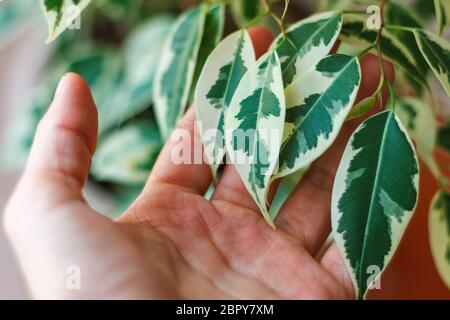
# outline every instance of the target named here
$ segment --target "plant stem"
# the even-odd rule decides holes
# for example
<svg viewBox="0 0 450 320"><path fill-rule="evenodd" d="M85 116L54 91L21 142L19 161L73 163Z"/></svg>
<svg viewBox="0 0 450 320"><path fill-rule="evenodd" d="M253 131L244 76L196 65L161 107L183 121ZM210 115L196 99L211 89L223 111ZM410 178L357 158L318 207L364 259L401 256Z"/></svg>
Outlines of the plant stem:
<svg viewBox="0 0 450 320"><path fill-rule="evenodd" d="M342 14L360 14L367 15L368 13L366 11L362 10L346 10L342 11Z"/></svg>
<svg viewBox="0 0 450 320"><path fill-rule="evenodd" d="M285 7L284 11L283 16L282 18L279 17L274 13L268 0L260 0L263 7L266 12L269 12L272 17L276 22L279 25L280 31L283 35L286 35L284 23L283 19L288 7L289 1L285 1Z"/></svg>
<svg viewBox="0 0 450 320"><path fill-rule="evenodd" d="M369 52L373 49L376 48L377 44L375 43L372 44L363 50L358 54L358 58L361 59L363 57Z"/></svg>
<svg viewBox="0 0 450 320"><path fill-rule="evenodd" d="M388 88L390 97L389 102L394 104L391 108L395 109L395 95L393 98L394 93L392 85L386 75L383 59L382 46L381 46L383 30L385 26L384 13L385 6L386 4L386 0L380 0L381 25L377 33L376 41L376 45L380 67L381 74ZM381 108L383 108L383 100L382 89L379 96Z"/></svg>

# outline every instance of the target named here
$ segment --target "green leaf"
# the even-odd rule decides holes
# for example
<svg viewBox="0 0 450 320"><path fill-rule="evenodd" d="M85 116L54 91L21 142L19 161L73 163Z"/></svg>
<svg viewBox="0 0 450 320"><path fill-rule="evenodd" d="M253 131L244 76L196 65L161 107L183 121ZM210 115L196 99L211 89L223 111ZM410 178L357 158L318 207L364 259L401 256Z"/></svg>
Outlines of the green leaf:
<svg viewBox="0 0 450 320"><path fill-rule="evenodd" d="M269 215L272 221L274 221L284 204L295 189L303 177L306 172L308 171L309 167L302 170L299 170L287 176L282 178L278 186L277 190L271 203L269 211Z"/></svg>
<svg viewBox="0 0 450 320"><path fill-rule="evenodd" d="M262 14L263 11L261 5L261 1L249 0L241 0L237 1L231 1L231 9L232 15L234 20L237 25L243 28L247 26L247 24L253 21Z"/></svg>
<svg viewBox="0 0 450 320"><path fill-rule="evenodd" d="M450 290L450 195L442 190L437 192L431 203L428 226L429 224L429 238L432 255L437 269L443 281Z"/></svg>
<svg viewBox="0 0 450 320"><path fill-rule="evenodd" d="M280 62L276 52L272 51L262 56L243 77L233 97L226 113L225 124L226 148L231 160L249 192L259 207L268 224L273 225L268 213L265 200L271 176L275 169L277 163L281 141L285 115L285 102Z"/></svg>
<svg viewBox="0 0 450 320"><path fill-rule="evenodd" d="M287 108L283 140L279 158L279 170L275 177L282 177L306 167L325 152L333 143L354 103L359 88L361 77L358 59L347 55L335 54L320 60L317 64L294 81L285 91Z"/></svg>
<svg viewBox="0 0 450 320"><path fill-rule="evenodd" d="M71 62L67 68L67 72L74 72L80 74L87 82L91 88L98 109L99 127L100 134L103 134L106 130L118 125L115 113L111 112L115 97L114 93L121 78L121 65L119 57L112 51L106 48L104 49L92 50L89 54L82 56Z"/></svg>
<svg viewBox="0 0 450 320"><path fill-rule="evenodd" d="M426 80L423 74L419 70L413 55L403 43L391 34L390 30L384 29L381 39L381 49L384 57L398 65L405 73L417 83L423 86L426 86ZM361 48L365 48L376 42L377 30L369 30L366 26L366 20L356 15L346 15L340 36L341 40L348 42Z"/></svg>
<svg viewBox="0 0 450 320"><path fill-rule="evenodd" d="M437 32L438 34L442 34L443 33L446 26L450 25L450 2L447 0L434 0L434 4L436 15Z"/></svg>
<svg viewBox="0 0 450 320"><path fill-rule="evenodd" d="M388 24L412 28L423 28L423 27L419 20L415 16L413 12L397 1L389 1L386 6L385 19ZM411 53L418 70L422 75L426 75L429 70L428 64L424 59L421 53L414 36L411 32L407 32L400 30L390 30L391 34L401 42L406 49Z"/></svg>
<svg viewBox="0 0 450 320"><path fill-rule="evenodd" d="M49 43L53 41L63 32L70 27L73 22L78 18L82 10L84 10L89 4L92 0L41 0L45 11L49 29L49 34L46 43Z"/></svg>
<svg viewBox="0 0 450 320"><path fill-rule="evenodd" d="M424 30L415 30L414 32L417 42L422 53L426 60L438 79L441 83L449 96L450 96L450 45L447 40L429 32Z"/></svg>
<svg viewBox="0 0 450 320"><path fill-rule="evenodd" d="M224 118L225 112L229 105L241 79L247 71L256 61L255 55L250 36L245 29L234 33L229 36L221 42L208 58L200 76L196 89L195 98L196 117L204 146L204 150L205 156L212 168L215 177L217 169L222 162L225 152L224 129Z"/></svg>
<svg viewBox="0 0 450 320"><path fill-rule="evenodd" d="M286 30L286 38L282 35L278 36L272 44L272 49L276 49L281 61L283 78L285 87L292 83L295 77L311 68L315 63L328 55L333 47L338 37L342 24L342 14L337 12L327 12L319 14L298 22L294 24Z"/></svg>
<svg viewBox="0 0 450 320"><path fill-rule="evenodd" d="M354 9L358 9L353 6L359 2L356 0L319 0L319 10L323 11L328 10L333 10L340 11Z"/></svg>
<svg viewBox="0 0 450 320"><path fill-rule="evenodd" d="M439 128L437 132L437 145L448 153L450 153L450 122L447 122L447 123Z"/></svg>
<svg viewBox="0 0 450 320"><path fill-rule="evenodd" d="M195 73L194 71L193 85L191 89L193 95L201 72L208 57L223 37L223 32L225 21L225 7L221 4L211 6L206 16L205 24L201 43L197 59Z"/></svg>
<svg viewBox="0 0 450 320"><path fill-rule="evenodd" d="M164 138L167 139L185 110L188 101L190 90L193 80L197 58L201 42L207 9L207 5L199 5L178 17L167 37L156 72L154 83L153 92L154 109L159 127Z"/></svg>
<svg viewBox="0 0 450 320"><path fill-rule="evenodd" d="M434 159L433 152L435 147L437 136L437 122L430 107L421 100L409 97L406 97L398 101L398 105L396 109L396 113L407 130L409 135L414 141L418 155L426 164L435 177L439 177L439 169Z"/></svg>
<svg viewBox="0 0 450 320"><path fill-rule="evenodd" d="M412 143L397 116L391 111L386 111L369 118L356 129L347 146L337 172L332 195L332 223L335 240L351 276L354 286L357 298L361 299L366 296L375 267L381 273L389 263L400 241L415 208L418 194L418 164Z"/></svg>
<svg viewBox="0 0 450 320"><path fill-rule="evenodd" d="M120 80L115 90L115 94L107 93L112 98L108 100L107 109L107 121L101 126L102 131L116 127L120 125L125 121L149 108L152 103L152 95L153 81L157 64L162 50L162 44L168 32L173 21L172 16L159 16L150 19L144 22L134 29L132 31L125 41L123 48L124 55L123 76Z"/></svg>
<svg viewBox="0 0 450 320"><path fill-rule="evenodd" d="M140 121L142 122L132 123L116 131L101 141L94 156L91 170L91 174L98 180L130 185L138 185L146 181L155 160L161 148L161 140L156 126L146 121Z"/></svg>

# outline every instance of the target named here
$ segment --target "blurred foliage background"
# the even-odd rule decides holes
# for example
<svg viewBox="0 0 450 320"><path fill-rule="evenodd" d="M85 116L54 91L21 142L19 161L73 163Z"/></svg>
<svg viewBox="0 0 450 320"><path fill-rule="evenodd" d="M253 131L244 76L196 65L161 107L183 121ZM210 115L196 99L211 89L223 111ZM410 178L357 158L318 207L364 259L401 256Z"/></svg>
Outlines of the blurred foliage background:
<svg viewBox="0 0 450 320"><path fill-rule="evenodd" d="M68 71L80 73L91 86L99 113L99 142L90 173L91 182L106 190L115 203L115 209L108 215L115 216L130 204L141 190L163 144L152 111L152 79L162 46L172 22L177 15L196 2L187 0L96 0L94 5L89 6L81 18L81 30L67 30L51 45L48 59L29 105L24 109L23 116L12 128L4 159L9 167L22 167L26 159L38 122L51 102L56 85L62 75ZM31 19L41 19L40 23L45 24L41 9L35 1L25 0L4 0L0 5L0 47L11 41L15 30ZM257 0L234 0L227 15L226 34L251 21L258 15ZM352 0L328 0L321 1L291 0L286 22L296 21L312 13L318 4L323 9L333 9L347 6ZM427 0L409 1L423 19L434 14L433 1ZM258 24L263 24L277 32L277 25L270 18L258 19ZM282 10L284 1L274 3L276 10Z"/></svg>

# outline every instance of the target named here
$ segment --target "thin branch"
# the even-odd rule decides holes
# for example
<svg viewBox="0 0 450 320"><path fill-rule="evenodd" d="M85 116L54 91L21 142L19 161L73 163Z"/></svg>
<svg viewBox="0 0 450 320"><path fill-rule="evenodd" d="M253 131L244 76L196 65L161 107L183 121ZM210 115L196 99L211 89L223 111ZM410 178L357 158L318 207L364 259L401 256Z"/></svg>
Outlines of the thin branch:
<svg viewBox="0 0 450 320"><path fill-rule="evenodd" d="M382 45L381 47L382 41L382 36L383 30L385 26L384 13L385 6L386 4L386 0L380 0L380 5L381 23L380 27L377 33L376 42L376 46L378 54L379 64L380 64L381 76L385 81L388 87L388 89L391 89L391 84L386 76L385 68L384 65L383 60ZM382 90L379 96L380 102L381 107L383 108L383 99ZM392 90L389 90L391 95L392 94L393 94ZM392 96L390 101L394 101L396 100L392 100L393 98ZM391 106L394 107L396 106Z"/></svg>
<svg viewBox="0 0 450 320"><path fill-rule="evenodd" d="M283 18L278 17L273 11L271 5L270 5L268 0L260 0L261 2L261 4L266 12L269 12L272 17L276 22L279 26L281 32L284 36L286 34L285 30L284 21L284 15L283 13ZM289 1L286 1L285 3L285 7L284 12L288 11L287 10L287 7L289 3Z"/></svg>

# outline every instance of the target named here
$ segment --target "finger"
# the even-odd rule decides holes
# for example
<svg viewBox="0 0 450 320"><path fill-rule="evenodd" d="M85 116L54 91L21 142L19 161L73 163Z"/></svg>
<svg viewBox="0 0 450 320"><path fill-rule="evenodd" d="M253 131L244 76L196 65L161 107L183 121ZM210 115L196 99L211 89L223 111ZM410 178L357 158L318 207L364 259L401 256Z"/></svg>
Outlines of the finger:
<svg viewBox="0 0 450 320"><path fill-rule="evenodd" d="M56 91L54 99L49 109L39 124L30 153L27 165L19 184L12 197L5 215L7 228L25 219L29 219L29 215L45 213L55 207L73 201L83 201L82 190L88 175L92 155L95 149L97 140L97 111L88 85L81 77L75 74L67 74L61 80Z"/></svg>
<svg viewBox="0 0 450 320"><path fill-rule="evenodd" d="M338 137L331 147L312 165L283 207L275 222L277 226L287 231L292 235L298 238L306 249L313 255L317 253L328 236L331 230L331 219L330 208L332 187L336 171L348 140L354 130L364 119L380 110L379 106L376 106L364 117L345 123ZM367 56L361 61L362 73L361 88L358 94L358 101L371 95L377 89L380 76L380 71L378 58L374 56ZM385 63L385 67L388 78L392 81L394 77L394 71L391 63ZM383 97L387 97L387 92L385 92Z"/></svg>
<svg viewBox="0 0 450 320"><path fill-rule="evenodd" d="M203 149L201 140L195 124L195 112L194 108L190 108L170 137L168 141L161 152L144 189L143 196L147 192L151 192L153 184L168 184L179 188L174 190L174 192L178 191L181 189L203 195L205 193L212 181L211 171L208 165L203 160Z"/></svg>
<svg viewBox="0 0 450 320"><path fill-rule="evenodd" d="M69 73L62 78L57 88L53 102L38 126L23 178L24 182L43 186L48 185L57 185L61 190L79 196L87 179L92 157L96 147L98 122L97 117L97 111L89 87L83 78L78 75Z"/></svg>
<svg viewBox="0 0 450 320"><path fill-rule="evenodd" d="M213 201L217 200L230 202L255 211L259 210L256 204L247 190L244 184L240 178L234 166L230 165L226 165L218 186L212 198ZM248 30L250 36L252 40L256 57L258 58L264 54L269 48L274 38L271 32L267 28L259 27L253 27Z"/></svg>

